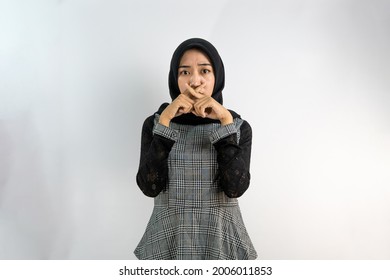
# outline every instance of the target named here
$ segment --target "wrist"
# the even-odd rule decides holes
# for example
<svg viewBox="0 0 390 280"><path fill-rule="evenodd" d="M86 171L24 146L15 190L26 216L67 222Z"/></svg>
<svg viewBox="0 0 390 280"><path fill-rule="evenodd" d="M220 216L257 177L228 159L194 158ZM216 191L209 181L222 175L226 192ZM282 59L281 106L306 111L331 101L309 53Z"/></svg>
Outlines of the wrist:
<svg viewBox="0 0 390 280"><path fill-rule="evenodd" d="M170 123L170 120L165 118L162 118L160 115L159 122L159 123L167 127L169 127Z"/></svg>
<svg viewBox="0 0 390 280"><path fill-rule="evenodd" d="M226 116L222 117L220 120L222 126L223 126L233 123L233 118L230 112L228 110Z"/></svg>
<svg viewBox="0 0 390 280"><path fill-rule="evenodd" d="M161 114L159 118L159 123L167 127L169 127L171 118L170 119L167 115L167 113L165 109Z"/></svg>

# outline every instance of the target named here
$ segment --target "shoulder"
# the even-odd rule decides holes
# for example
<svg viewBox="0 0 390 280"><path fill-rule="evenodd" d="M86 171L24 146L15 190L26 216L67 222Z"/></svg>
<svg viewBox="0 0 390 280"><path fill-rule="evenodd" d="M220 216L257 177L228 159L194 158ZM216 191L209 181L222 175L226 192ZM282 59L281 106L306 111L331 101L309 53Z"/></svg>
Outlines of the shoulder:
<svg viewBox="0 0 390 280"><path fill-rule="evenodd" d="M237 114L237 116L234 116L233 121L233 122L237 128L244 129L250 129L251 131L251 127L248 121L242 118L241 117L241 116Z"/></svg>
<svg viewBox="0 0 390 280"><path fill-rule="evenodd" d="M240 118L235 118L234 121L236 123L237 129L239 129L240 136L243 138L252 138L252 129L248 121L245 120Z"/></svg>
<svg viewBox="0 0 390 280"><path fill-rule="evenodd" d="M157 121L158 122L159 117L164 109L170 104L168 103L163 103L156 112L146 118L143 124L144 129L145 128L148 128L153 129L153 128Z"/></svg>
<svg viewBox="0 0 390 280"><path fill-rule="evenodd" d="M250 130L252 130L250 125L248 121L244 120L242 120L242 122L241 129Z"/></svg>
<svg viewBox="0 0 390 280"><path fill-rule="evenodd" d="M244 120L241 116L241 115L234 111L230 109L228 109L232 116L235 124L242 129L251 129L251 127L248 121Z"/></svg>
<svg viewBox="0 0 390 280"><path fill-rule="evenodd" d="M144 125L154 124L155 116L155 114L148 116L144 121Z"/></svg>
<svg viewBox="0 0 390 280"><path fill-rule="evenodd" d="M151 132L153 130L155 123L155 114L149 116L144 120L142 128L143 132L149 132L147 131Z"/></svg>

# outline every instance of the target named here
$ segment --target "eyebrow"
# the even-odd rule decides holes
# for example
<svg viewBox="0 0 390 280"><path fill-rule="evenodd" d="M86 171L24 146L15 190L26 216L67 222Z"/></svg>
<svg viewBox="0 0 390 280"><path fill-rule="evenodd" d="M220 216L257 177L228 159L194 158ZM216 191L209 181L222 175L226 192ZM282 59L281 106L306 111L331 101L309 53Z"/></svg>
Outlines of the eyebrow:
<svg viewBox="0 0 390 280"><path fill-rule="evenodd" d="M213 66L209 63L201 63L199 64L197 65L199 66ZM190 68L191 66L186 65L182 65L177 68Z"/></svg>

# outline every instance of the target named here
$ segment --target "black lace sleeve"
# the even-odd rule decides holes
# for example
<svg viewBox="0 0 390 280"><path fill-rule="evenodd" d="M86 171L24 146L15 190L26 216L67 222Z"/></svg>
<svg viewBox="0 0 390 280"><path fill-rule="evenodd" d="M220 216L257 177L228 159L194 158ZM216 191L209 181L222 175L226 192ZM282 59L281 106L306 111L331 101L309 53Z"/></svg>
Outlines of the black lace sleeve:
<svg viewBox="0 0 390 280"><path fill-rule="evenodd" d="M168 165L167 160L170 152L175 141L153 133L154 121L154 115L145 120L142 130L141 145L141 149L139 169L136 178L137 183L142 192L147 196L151 197L155 197L166 187L168 175Z"/></svg>
<svg viewBox="0 0 390 280"><path fill-rule="evenodd" d="M250 162L252 138L252 131L248 122L244 121L240 129L240 140L237 144L237 134L233 134L221 139L217 142L213 144L217 151L217 159L219 167L219 184L227 196L231 198L236 198L242 196L244 192L248 189L250 181Z"/></svg>

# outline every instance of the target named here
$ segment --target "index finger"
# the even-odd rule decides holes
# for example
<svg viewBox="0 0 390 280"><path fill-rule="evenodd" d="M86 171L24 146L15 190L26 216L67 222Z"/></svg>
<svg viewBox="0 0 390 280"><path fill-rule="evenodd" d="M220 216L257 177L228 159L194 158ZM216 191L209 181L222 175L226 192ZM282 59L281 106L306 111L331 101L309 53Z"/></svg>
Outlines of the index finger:
<svg viewBox="0 0 390 280"><path fill-rule="evenodd" d="M199 99L204 97L203 96L203 95L199 93L196 92L195 89L193 89L190 85L186 84L186 85L188 92L194 97Z"/></svg>

